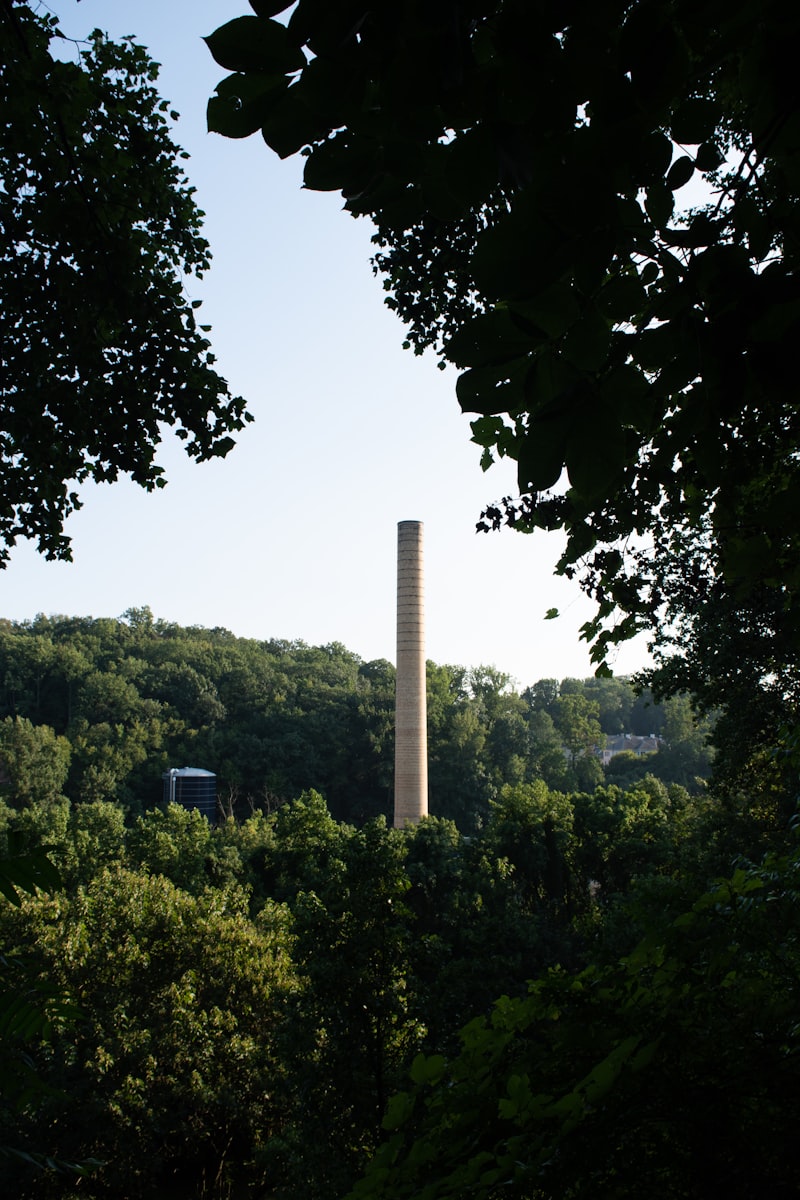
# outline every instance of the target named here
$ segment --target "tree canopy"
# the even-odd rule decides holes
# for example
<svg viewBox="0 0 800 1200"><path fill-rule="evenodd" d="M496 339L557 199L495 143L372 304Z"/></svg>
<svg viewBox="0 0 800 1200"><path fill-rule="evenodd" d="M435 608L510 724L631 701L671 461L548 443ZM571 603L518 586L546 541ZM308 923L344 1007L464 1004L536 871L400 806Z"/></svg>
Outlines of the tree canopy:
<svg viewBox="0 0 800 1200"><path fill-rule="evenodd" d="M209 248L200 231L201 217L168 130L169 105L156 91L157 65L130 38L115 44L97 32L70 57L56 19L19 0L4 0L0 7L0 312L3 329L0 378L0 566L18 537L32 538L49 558L69 558L69 543L62 522L80 503L74 486L86 480L110 481L125 473L149 490L165 482L154 457L165 427L173 427L197 460L226 454L250 415L214 368L210 344L184 286L186 276L200 276L209 266Z"/></svg>
<svg viewBox="0 0 800 1200"><path fill-rule="evenodd" d="M411 1066L409 1087L393 1097L384 1119L385 1142L347 1200L444 1200L469 1195L479 1200L580 1198L601 1195L678 1197L694 1200L721 1192L741 1199L760 1191L789 1196L796 1189L797 1151L785 1152L780 1131L796 1106L798 1028L792 1019L797 940L795 895L797 852L785 857L770 856L762 868L740 867L730 879L721 880L658 935L650 935L619 963L590 967L575 976L558 969L540 976L525 997L502 995L490 1013L461 1029L459 1055L419 1055ZM772 941L775 918L783 932L782 951L776 955Z"/></svg>
<svg viewBox="0 0 800 1200"><path fill-rule="evenodd" d="M800 312L797 278L800 129L793 84L800 15L787 1L679 0L457 0L366 5L360 0L299 0L284 23L273 18L291 6L278 0L251 0L254 14L230 21L207 40L215 59L230 72L209 104L209 127L234 138L258 131L279 155L305 154L305 187L342 192L347 210L375 221L375 266L417 352L429 346L461 370L456 392L487 465L497 454L517 461L520 496L488 506L481 524L565 530L568 539L559 570L578 577L597 603L597 617L583 628L601 666L611 644L647 627L658 642L680 647L722 608L766 611L788 647L797 643L798 424L791 331ZM754 673L763 681L771 668L762 656Z"/></svg>
<svg viewBox="0 0 800 1200"><path fill-rule="evenodd" d="M0 622L0 794L21 810L38 810L65 796L72 801L115 801L141 812L161 796L161 772L182 762L200 765L216 773L224 807L241 815L261 806L270 809L310 787L324 794L334 817L359 823L376 814L391 815L395 682L394 667L382 660L367 663L338 643L315 648L304 643L237 638L225 629L185 628L153 618L148 609L132 609L122 619L46 617L23 623ZM656 705L650 695L636 701L631 683L616 679L541 681L519 694L500 671L427 663L429 780L431 811L454 821L465 834L480 827L503 786L540 780L561 791L592 791L605 777L597 754L610 734L659 732L676 700ZM687 704L684 728L673 729L658 751L636 760L639 776L649 773L697 792L711 765L705 730L696 730Z"/></svg>
<svg viewBox="0 0 800 1200"><path fill-rule="evenodd" d="M640 922L634 908L617 917L621 891L639 895L659 925L684 908L683 890L673 875L690 848L701 858L701 876L721 860L708 835L709 804L651 780L626 792L610 786L589 797L551 791L542 781L504 787L481 830L464 839L452 822L434 816L407 830L389 829L382 817L356 827L333 820L322 796L310 790L276 810L211 827L204 817L172 803L125 822L120 806L105 800L70 803L54 798L16 809L0 803L0 893L0 1004L0 1180L7 1194L33 1200L64 1196L273 1196L278 1200L325 1200L348 1193L383 1139L381 1118L398 1112L397 1094L420 1053L459 1069L460 1028L492 1012L498 992L514 999L503 1010L528 1015L527 982L560 963L563 1020L548 1022L549 1038L587 1036L582 991L616 988L599 1007L587 1010L603 1040L581 1040L565 1062L560 1084L566 1091L611 1050L625 1017L617 960L638 942ZM778 1010L792 990L764 935L779 939L766 906L747 946L758 953L747 976L741 963L728 991L732 1006L746 977L748 1002L758 999L756 971ZM513 1064L531 1048L523 1035L477 1088L466 1082L453 1093L464 1121L473 1110L464 1089L484 1114ZM683 982L703 971L690 955L682 978L642 1000L642 1020L658 1023L661 997L681 999ZM616 931L611 970L572 979L607 934ZM47 1167L73 1161L94 1166L77 1187L32 1163ZM667 1098L679 1099L680 1029L673 1025ZM23 1083L35 1064L43 1085L36 1094L9 1090L7 1065ZM768 1163L780 1165L780 1130L791 1128L795 1107L773 1129ZM693 1039L693 1059L701 1070L719 1043ZM793 938L798 916L787 894L781 907ZM737 1040L724 1058L723 1079L735 1071ZM750 1038L749 1062L760 1054L749 1023L739 1033ZM476 1137L489 1140L493 1123L480 1121ZM797 1078L793 1055L787 1055L787 1085ZM611 1096L596 1149L613 1117ZM710 1030L686 1014L690 1033ZM16 997L12 1023L1 1019Z"/></svg>
<svg viewBox="0 0 800 1200"><path fill-rule="evenodd" d="M701 780L704 740L685 697L650 705L621 679L542 679L518 694L495 668L428 665L432 817L403 831L390 828L394 670L388 662L365 663L343 646L240 639L223 629L183 628L133 608L121 620L53 617L0 626L0 1056L0 1187L24 1200L70 1195L274 1196L276 1200L330 1200L331 1196L593 1195L600 1188L674 1196L707 1196L716 1169L737 1196L793 1180L783 1147L796 1122L797 853L789 822L797 788L774 761L771 778L739 770L740 797L721 796ZM163 770L190 761L215 771L226 818L213 827L201 813L161 800ZM633 747L618 731L664 733L659 751L602 767L595 751L606 736ZM74 1188L51 1168L70 1162L87 1171ZM760 868L730 861L773 852Z"/></svg>

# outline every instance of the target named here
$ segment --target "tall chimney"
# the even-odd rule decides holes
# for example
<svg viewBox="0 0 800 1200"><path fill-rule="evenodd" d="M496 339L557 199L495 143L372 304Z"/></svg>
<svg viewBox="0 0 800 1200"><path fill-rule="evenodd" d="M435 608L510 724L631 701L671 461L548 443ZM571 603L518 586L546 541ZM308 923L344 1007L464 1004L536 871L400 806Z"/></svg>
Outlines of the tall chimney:
<svg viewBox="0 0 800 1200"><path fill-rule="evenodd" d="M398 522L396 726L394 797L394 826L399 829L409 823L416 824L428 811L426 686L426 669L424 627L424 590L423 523L414 521Z"/></svg>

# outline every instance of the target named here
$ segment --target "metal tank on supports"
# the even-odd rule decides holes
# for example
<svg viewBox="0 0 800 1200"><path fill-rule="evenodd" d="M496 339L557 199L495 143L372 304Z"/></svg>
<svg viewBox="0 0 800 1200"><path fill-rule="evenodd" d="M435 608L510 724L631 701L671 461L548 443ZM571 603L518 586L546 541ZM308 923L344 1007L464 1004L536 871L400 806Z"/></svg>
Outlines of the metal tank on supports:
<svg viewBox="0 0 800 1200"><path fill-rule="evenodd" d="M217 824L217 815L216 774L200 768L184 767L171 769L162 775L164 789L163 798L165 803L176 803L188 810L195 810L205 817L213 827Z"/></svg>

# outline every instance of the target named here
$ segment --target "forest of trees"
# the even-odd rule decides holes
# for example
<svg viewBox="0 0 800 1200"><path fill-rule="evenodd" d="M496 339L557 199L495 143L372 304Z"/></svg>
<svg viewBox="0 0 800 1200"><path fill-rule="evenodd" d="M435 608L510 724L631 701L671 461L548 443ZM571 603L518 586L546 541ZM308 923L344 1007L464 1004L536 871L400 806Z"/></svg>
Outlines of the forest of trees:
<svg viewBox="0 0 800 1200"><path fill-rule="evenodd" d="M258 133L278 155L304 154L304 186L340 192L349 212L375 222L375 267L416 351L429 347L461 371L456 393L483 453L516 461L520 494L488 506L480 525L563 530L561 570L594 598L597 614L584 628L600 677L514 684L492 668L428 664L431 817L402 831L391 829L393 668L332 646L241 640L222 629L182 629L135 609L118 619L47 617L0 623L0 1185L19 1200L596 1200L597 1196L679 1200L796 1196L800 1169L800 851L797 846L800 430L794 379L800 244L800 131L795 88L800 9L786 0L391 0L251 0L251 9L206 39L225 76L208 106L209 128L232 138ZM174 427L196 459L226 454L249 415L220 376L182 279L207 268L208 249L145 51L95 34L69 63L51 50L59 22L30 0L0 1L0 309L3 319L0 438L0 568L20 536L53 558L70 556L64 520L81 503L76 484L128 475L147 489L163 482L154 454L165 427ZM186 763L216 772L224 816L218 825L160 799L163 770ZM608 649L646 628L657 657L639 692L608 675ZM603 770L594 749L618 732L660 735L653 757L618 754ZM707 197L692 205L677 195L693 179Z"/></svg>
<svg viewBox="0 0 800 1200"><path fill-rule="evenodd" d="M74 803L107 799L137 816L160 798L162 771L188 764L215 772L224 811L239 816L272 809L311 787L323 793L334 818L355 822L392 813L395 671L386 659L366 663L339 643L317 648L300 643L240 639L223 629L184 628L155 619L148 609L138 609L118 620L40 616L27 623L0 622L0 757L18 802L31 807L62 794ZM560 791L592 790L606 779L597 754L609 734L660 735L661 750L640 760L629 752L615 756L607 769L609 782L637 782L646 774L696 792L710 770L709 721L698 727L687 699L675 696L658 704L647 691L638 695L626 679L542 679L523 689L495 668L429 664L427 673L431 813L454 820L467 835L482 826L502 786L541 781Z"/></svg>
<svg viewBox="0 0 800 1200"><path fill-rule="evenodd" d="M182 628L136 608L119 619L50 617L0 625L0 853L21 871L14 903L0 901L4 995L15 997L27 1021L6 1019L2 1172L17 1196L210 1196L339 1197L351 1191L386 1130L404 1127L413 1110L407 1079L423 1090L442 1076L446 1055L459 1064L459 1030L487 1017L499 996L528 1014L527 983L557 968L562 985L583 969L611 972L644 935L663 934L708 883L728 872L741 844L766 852L782 849L791 802L775 778L770 805L753 812L740 796L709 792L711 722L698 722L681 697L658 704L623 679L541 680L519 692L495 669L428 665L432 816L415 829L391 830L394 669L385 661L365 663L343 646L243 640L222 629ZM162 803L162 771L188 762L217 772L222 813L217 829L196 813ZM623 752L603 770L595 751L606 733L659 733L663 748L643 760ZM58 885L35 870L42 849L58 872ZM740 869L740 889L757 885Z"/></svg>

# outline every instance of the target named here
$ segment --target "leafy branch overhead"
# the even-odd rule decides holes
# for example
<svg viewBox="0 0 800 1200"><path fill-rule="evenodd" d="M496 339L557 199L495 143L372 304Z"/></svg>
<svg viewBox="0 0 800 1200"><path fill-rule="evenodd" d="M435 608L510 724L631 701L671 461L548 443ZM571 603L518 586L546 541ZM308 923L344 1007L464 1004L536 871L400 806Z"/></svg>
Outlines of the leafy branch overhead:
<svg viewBox="0 0 800 1200"><path fill-rule="evenodd" d="M481 524L565 529L568 538L560 570L580 574L598 604L598 618L583 630L601 662L613 640L687 616L677 595L687 561L702 561L701 590L708 603L749 593L764 582L779 589L792 614L798 589L798 417L792 332L800 317L797 277L800 126L794 85L800 10L786 1L604 0L564 4L549 0L402 0L378 6L358 0L301 0L294 6L253 0L254 15L238 17L206 39L217 62L230 71L209 104L209 128L236 138L258 131L280 156L304 153L306 187L341 192L350 213L370 216L377 226L375 267L416 351L431 347L461 370L456 392L487 463L497 454L517 461L520 498L488 509Z"/></svg>
<svg viewBox="0 0 800 1200"><path fill-rule="evenodd" d="M18 0L6 0L0 8L0 230L0 311L4 320L0 388L0 566L18 537L34 538L49 558L69 558L69 543L62 522L79 504L74 485L88 479L110 481L125 473L148 490L164 484L154 456L165 426L175 428L191 456L200 460L226 454L250 415L214 368L210 344L183 287L186 276L201 276L209 264L208 245L200 233L201 217L167 128L168 105L154 88L158 68L133 41L109 42L96 30L75 62L53 52L62 35L55 19Z"/></svg>

